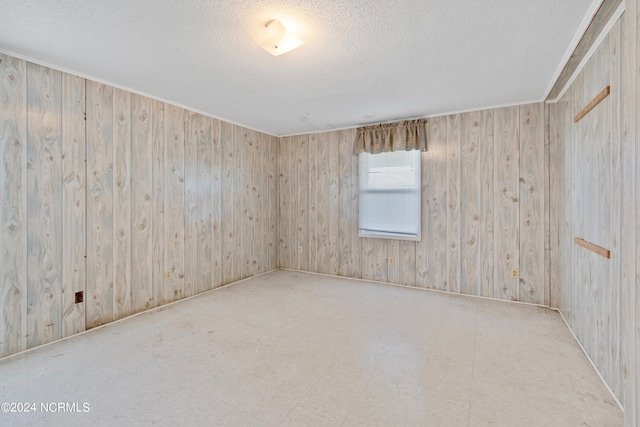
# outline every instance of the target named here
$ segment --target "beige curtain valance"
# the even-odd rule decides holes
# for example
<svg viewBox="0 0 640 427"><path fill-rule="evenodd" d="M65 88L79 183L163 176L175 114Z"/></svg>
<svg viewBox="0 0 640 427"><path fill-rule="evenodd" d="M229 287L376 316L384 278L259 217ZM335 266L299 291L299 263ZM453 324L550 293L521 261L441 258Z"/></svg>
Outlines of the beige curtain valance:
<svg viewBox="0 0 640 427"><path fill-rule="evenodd" d="M417 119L363 127L358 128L354 148L354 154L366 152L373 154L384 152L404 150L416 150L427 151L427 119Z"/></svg>

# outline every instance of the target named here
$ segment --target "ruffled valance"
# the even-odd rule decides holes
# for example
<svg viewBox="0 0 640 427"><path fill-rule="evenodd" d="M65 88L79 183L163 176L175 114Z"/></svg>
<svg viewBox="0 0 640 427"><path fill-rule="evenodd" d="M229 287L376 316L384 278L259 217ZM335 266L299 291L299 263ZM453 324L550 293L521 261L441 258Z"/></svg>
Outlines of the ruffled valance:
<svg viewBox="0 0 640 427"><path fill-rule="evenodd" d="M365 152L373 154L384 152L404 150L416 150L427 151L427 119L418 119L416 120L409 120L363 127L358 128L354 148L354 154Z"/></svg>

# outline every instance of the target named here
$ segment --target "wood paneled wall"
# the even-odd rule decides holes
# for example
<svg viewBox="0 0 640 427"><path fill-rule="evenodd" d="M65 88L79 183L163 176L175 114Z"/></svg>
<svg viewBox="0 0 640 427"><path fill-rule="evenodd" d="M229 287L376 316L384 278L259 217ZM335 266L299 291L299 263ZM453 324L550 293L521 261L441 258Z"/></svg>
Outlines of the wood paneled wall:
<svg viewBox="0 0 640 427"><path fill-rule="evenodd" d="M535 104L446 116L429 119L428 151L422 154L422 241L416 242L358 237L358 187L357 156L352 155L355 129L280 138L278 151L279 197L279 228L278 263L279 267L381 281L503 299L548 304L548 291L545 287L545 215L548 195L545 162L545 105ZM512 278L512 269L519 270L519 277ZM395 259L393 266L388 263L389 256Z"/></svg>
<svg viewBox="0 0 640 427"><path fill-rule="evenodd" d="M621 361L621 378L622 402L625 409L625 424L630 427L640 425L640 243L640 170L640 83L640 57L638 53L640 46L640 8L637 0L626 0L621 35L622 80L620 92L622 98L621 115L615 120L620 123L621 141L620 169L621 213L620 265Z"/></svg>
<svg viewBox="0 0 640 427"><path fill-rule="evenodd" d="M640 93L638 60L640 13L637 0L626 0L625 13L565 95L556 105L531 104L429 119L429 151L422 156L423 188L422 241L416 242L359 238L357 232L358 202L357 158L351 154L354 130L276 138L134 94L0 54L0 358L156 306L278 267L376 280L461 293L544 304L559 308L625 409L626 426L640 425L640 190ZM611 95L576 125L572 117L606 84L611 86ZM602 259L573 244L573 237L582 237L611 250L611 260ZM83 291L84 303L75 303L75 293Z"/></svg>
<svg viewBox="0 0 640 427"><path fill-rule="evenodd" d="M550 165L551 195L551 217L550 224L552 305L559 308L601 374L623 405L625 413L625 426L640 426L638 395L640 387L640 291L640 187L637 183L640 178L639 120L638 61L637 50L640 45L637 0L625 2L625 13L616 23L559 102L550 105L551 161ZM611 94L575 124L572 118L604 88L609 85ZM573 237L579 237L611 250L611 258L607 259L574 244Z"/></svg>
<svg viewBox="0 0 640 427"><path fill-rule="evenodd" d="M131 93L0 54L0 357L65 337L126 316L276 268L277 222L276 138ZM75 292L84 292L83 303L75 303Z"/></svg>

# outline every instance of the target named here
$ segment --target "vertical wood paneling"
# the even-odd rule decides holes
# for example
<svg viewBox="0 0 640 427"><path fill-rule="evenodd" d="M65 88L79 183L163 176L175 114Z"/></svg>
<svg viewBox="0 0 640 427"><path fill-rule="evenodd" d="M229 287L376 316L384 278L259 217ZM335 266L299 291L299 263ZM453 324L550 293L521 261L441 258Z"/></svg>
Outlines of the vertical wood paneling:
<svg viewBox="0 0 640 427"><path fill-rule="evenodd" d="M597 189L593 188L592 175L593 161L592 154L594 142L590 134L591 118L582 120L574 124L574 149L576 153L574 163L574 184L576 193L574 205L575 230L574 234L590 240L594 240L591 221L593 214L593 209L585 210L583 206L593 206L592 195ZM596 331L589 327L594 318L592 311L593 305L590 298L592 291L592 282L591 277L593 272L592 257L590 252L576 246L576 258L575 273L584 286L576 287L576 298L574 302L576 313L581 319L589 319L585 322L580 322L577 330L579 338L588 354L593 354L593 335ZM581 74L576 80L576 87L574 101L574 114L590 101L591 97L595 94L591 79L593 72L593 61L589 61Z"/></svg>
<svg viewBox="0 0 640 427"><path fill-rule="evenodd" d="M193 295L197 292L198 270L198 260L200 255L198 251L198 214L197 210L198 200L198 151L197 126L195 123L198 114L187 110L184 114L184 252L184 297L188 297Z"/></svg>
<svg viewBox="0 0 640 427"><path fill-rule="evenodd" d="M629 281L622 286L630 290L624 298L629 297L634 299L635 305L629 301L627 307L623 307L623 312L628 310L629 329L629 363L630 372L623 369L634 382L629 381L629 403L625 412L625 418L628 424L640 424L640 370L640 230L640 186L637 181L640 177L640 127L638 123L640 119L640 109L639 105L640 97L640 72L638 65L640 58L640 32L638 28L640 24L640 12L637 1L629 0L626 13L630 15L635 23L635 31L627 37L634 36L635 52L629 55L628 62L633 57L633 62L625 64L625 71L627 67L633 75L633 84L631 88L627 85L627 90L635 95L633 100L635 105L625 110L625 114L632 114L629 120L635 122L626 129L632 137L633 146L624 146L623 150L629 150L622 155L636 156L633 160L629 162L628 167L623 166L623 176L635 176L633 175L625 175L625 172L636 174L630 189L635 188L635 215L629 215L628 224L623 218L622 229L626 231L626 225L633 230L626 242L629 248L628 271L625 259L623 263L623 281L626 277ZM633 267L635 263L635 281L633 277ZM633 210L632 201L628 207Z"/></svg>
<svg viewBox="0 0 640 427"><path fill-rule="evenodd" d="M545 292L544 271L544 183L544 105L540 103L520 106L520 196L520 258L519 301L543 305Z"/></svg>
<svg viewBox="0 0 640 427"><path fill-rule="evenodd" d="M243 240L243 227L246 223L243 214L243 207L242 203L243 197L243 174L241 169L243 163L244 147L242 141L244 140L243 133L244 129L237 125L234 125L233 136L233 142L235 149L235 161L232 166L233 173L232 188L234 189L232 195L233 210L235 214L233 222L234 234L240 242L236 241L233 247L233 257L235 274L233 280L234 281L240 280L243 276L245 256L244 251L247 245Z"/></svg>
<svg viewBox="0 0 640 427"><path fill-rule="evenodd" d="M566 184L564 172L565 163L564 148L566 141L564 120L566 116L566 111L563 103L549 104L550 111L549 115L550 119L550 162L549 166L550 182L554 185L550 185L550 221L549 225L550 241L550 284L551 290L550 305L563 311L564 307L563 291L563 279L562 275L563 267L562 260L564 255L561 249L562 234L564 229L562 226L565 209L564 194Z"/></svg>
<svg viewBox="0 0 640 427"><path fill-rule="evenodd" d="M350 155L355 129L284 138L280 139L279 165L281 177L278 223L289 230L279 232L281 246L289 248L293 268L302 268L295 253L299 242L309 238L309 271L426 287L508 299L518 299L518 279L510 277L512 270L519 270L519 232L522 228L519 215L520 144L520 127L531 125L523 115L522 125L518 107L482 111L428 119L428 152L423 154L423 190L422 242L357 237L357 156ZM536 257L544 262L545 157L544 105L540 103L527 107L536 110L535 132L527 135L539 156L531 166L540 174L536 184L539 227L543 234L530 238L540 243L531 250L537 250ZM504 288L495 295L495 279L500 256L504 259L500 273ZM297 207L290 207L288 203L298 203L309 207L309 218L306 226ZM544 265L539 263L541 271L539 283L541 304L545 296ZM499 250L495 244L495 229L499 225L503 230ZM300 138L309 138L309 148L301 153ZM287 255L279 255L280 266L288 262ZM499 138L493 136L496 125L501 128ZM309 170L309 182L305 180L303 169ZM499 139L500 147L494 147L495 139ZM287 173L296 178L284 180ZM499 190L495 179L503 182ZM350 270L349 263L361 271ZM392 265L387 262L391 256L395 259ZM495 215L499 208L502 216Z"/></svg>
<svg viewBox="0 0 640 427"><path fill-rule="evenodd" d="M238 219L237 227L238 235L241 236L241 250L236 254L239 260L240 278L244 278L249 277L252 273L252 263L254 255L253 250L254 237L253 232L253 220L255 209L255 200L252 199L252 193L251 189L252 185L251 156L253 149L253 134L250 130L236 128L240 133L240 137L237 141L239 148L239 157L237 165L240 179L239 184L239 190L240 199L236 201L240 215Z"/></svg>
<svg viewBox="0 0 640 427"><path fill-rule="evenodd" d="M27 343L28 347L33 347L62 338L62 320L62 185L61 145L62 127L62 76L60 72L29 63L27 67L27 154L28 158L27 169L27 241L28 261L27 282L28 286L27 299L28 304L27 315L28 332Z"/></svg>
<svg viewBox="0 0 640 427"><path fill-rule="evenodd" d="M387 258L393 257L394 261L393 264L387 264L387 281L391 283L400 283L400 274L399 270L401 269L400 250L400 242L397 240L387 240L387 252L386 254Z"/></svg>
<svg viewBox="0 0 640 427"><path fill-rule="evenodd" d="M494 110L494 201L495 205L494 242L495 259L494 270L494 297L502 299L518 300L518 280L511 277L511 269L518 269L519 257L519 236L518 232L519 218L519 187L518 183L519 175L519 137L518 133L519 113L519 107L509 107Z"/></svg>
<svg viewBox="0 0 640 427"><path fill-rule="evenodd" d="M278 238L279 234L278 225L278 214L279 210L278 197L278 164L277 160L278 148L278 139L272 135L267 137L268 143L269 156L268 171L268 178L269 184L268 188L269 200L269 209L270 217L268 223L269 260L268 269L275 269L278 265Z"/></svg>
<svg viewBox="0 0 640 427"><path fill-rule="evenodd" d="M338 136L339 140L338 146L339 152L338 159L339 181L339 193L338 236L339 234L338 245L339 256L338 259L338 275L349 277L351 268L350 267L353 258L351 248L352 242L350 238L353 221L351 201L351 197L352 193L351 184L352 173L351 168L351 157L354 156L353 151L353 139L350 142L344 139L345 132L340 132ZM315 209L315 203L313 205Z"/></svg>
<svg viewBox="0 0 640 427"><path fill-rule="evenodd" d="M299 150L300 152L299 136L292 136L290 141L291 145L290 172L291 179L290 183L292 188L298 190L302 190L296 193L296 197L292 197L290 205L291 227L292 238L289 246L291 253L291 268L295 269L299 269L300 259L299 247L298 245L300 237L299 235L302 229L302 224L298 217L300 209L304 209L300 199L306 197L303 196L304 190L301 186L300 177L300 172L298 162L300 158Z"/></svg>
<svg viewBox="0 0 640 427"><path fill-rule="evenodd" d="M544 210L545 160L544 104L527 106L537 112L536 121L532 124L527 117L520 118L519 107L482 111L428 119L428 151L423 154L423 190L422 241L418 242L357 237L357 156L351 155L354 129L280 138L279 166L280 176L278 225L289 228L279 232L281 248L287 248L287 254L278 254L281 267L291 261L293 268L303 268L295 254L299 242L308 238L310 271L446 290L505 299L518 299L518 279L511 277L512 270L519 271L520 231L523 227L519 217L520 141L520 127L534 126L536 131L526 135L537 150L522 162L528 162L530 156L539 155L531 166L539 175L535 186L540 235L530 236L531 240L540 243L531 249L541 262L538 266L540 303L544 302L545 289L544 272ZM298 205L290 207L290 203L309 206L308 223L301 219ZM301 153L300 138L309 138L309 147ZM494 229L499 226L502 234L497 247ZM496 276L502 280L502 287L494 285ZM305 178L302 169L309 169L309 182ZM500 129L498 138L494 135L496 126ZM391 266L388 262L390 257L395 259Z"/></svg>
<svg viewBox="0 0 640 427"><path fill-rule="evenodd" d="M221 185L222 191L221 208L222 214L221 218L222 242L222 283L226 284L237 280L237 271L235 261L235 253L237 242L240 236L236 237L235 232L235 206L233 202L235 189L234 182L235 163L236 159L235 146L233 138L234 134L234 126L225 122L221 122L221 146L222 168L222 180Z"/></svg>
<svg viewBox="0 0 640 427"><path fill-rule="evenodd" d="M351 218L353 218L353 224L350 228L350 232L352 257L352 277L358 278L362 278L361 247L361 242L359 235L357 222L359 217L359 186L358 163L358 156L352 155L351 158L351 212ZM343 131L350 147L352 145L357 131L353 129L350 131Z"/></svg>
<svg viewBox="0 0 640 427"><path fill-rule="evenodd" d="M614 100L614 96L610 96L605 101L601 103L591 112L595 113L593 118L594 124L595 153L597 165L595 177L598 197L596 205L595 234L597 242L610 249L611 245L611 193L615 191L611 186L611 105ZM617 311L612 312L610 300L612 284L609 282L611 261L597 256L597 273L594 288L594 300L596 304L596 328L598 328L598 351L599 369L606 382L611 384L613 373L610 362L611 336L611 319ZM611 35L608 35L602 43L596 54L598 61L594 80L597 88L604 88L611 83Z"/></svg>
<svg viewBox="0 0 640 427"><path fill-rule="evenodd" d="M196 152L195 165L197 180L196 195L193 201L196 210L197 232L197 270L196 293L200 293L212 289L214 282L214 269L217 261L214 255L213 245L219 244L219 239L214 241L214 198L216 193L214 181L212 119L201 114L197 114L191 124L191 134L194 139Z"/></svg>
<svg viewBox="0 0 640 427"><path fill-rule="evenodd" d="M165 289L169 283L165 275L165 226L166 222L165 205L165 104L154 100L151 105L152 129L152 157L153 161L152 168L152 207L153 211L152 230L152 295L153 299L152 306L164 305L167 301Z"/></svg>
<svg viewBox="0 0 640 427"><path fill-rule="evenodd" d="M623 394L622 401L625 411L625 424L629 426L638 425L640 416L638 408L638 376L639 378L636 342L638 325L636 296L638 292L636 281L637 269L640 264L636 258L637 244L637 217L639 197L637 193L637 178L636 149L639 141L638 134L638 78L637 74L638 52L640 45L637 19L640 12L637 0L627 0L622 29L622 82L622 114L621 169L622 183L621 187L622 201L621 228L625 234L621 242L621 303L622 385Z"/></svg>
<svg viewBox="0 0 640 427"><path fill-rule="evenodd" d="M590 190L585 182L588 180L589 167L588 163L591 140L586 139L586 124L588 119L574 124L572 145L573 144L572 154L573 172L572 181L573 197L568 199L573 201L572 211L573 231L574 236L590 239L594 237L586 237L588 216L590 212L581 207L589 206L590 196ZM588 301L584 296L589 294L591 286L590 273L591 266L587 259L588 254L585 249L573 247L573 276L583 286L575 287L572 302L574 316L580 319L588 319L589 323L592 319L586 315ZM588 63L585 71L576 78L573 89L574 93L572 100L573 104L571 108L573 114L579 111L588 101L584 86L585 75L588 71ZM591 354L591 330L585 328L585 322L573 322L576 334L589 354Z"/></svg>
<svg viewBox="0 0 640 427"><path fill-rule="evenodd" d="M565 156L565 189L564 198L566 205L565 214L563 220L563 227L564 235L561 235L561 244L563 256L563 265L569 266L565 270L564 283L571 283L576 276L573 267L575 263L576 255L576 248L572 241L575 235L575 225L573 219L574 210L572 193L573 195L575 190L575 185L573 176L575 167L574 162L576 131L573 125L573 113L575 110L575 91L573 87L567 92L568 96L566 100L561 102L569 117L564 120L566 140L564 146ZM574 292L573 286L568 286L564 296L566 314L569 322L573 325L575 320L574 296L577 292Z"/></svg>
<svg viewBox="0 0 640 427"><path fill-rule="evenodd" d="M297 154L295 161L296 165L297 184L297 188L301 189L296 198L297 208L294 217L296 221L297 246L295 250L297 262L294 267L299 270L307 271L309 267L309 195L308 186L309 188L309 140L307 135L302 135L297 138L295 150Z"/></svg>
<svg viewBox="0 0 640 427"><path fill-rule="evenodd" d="M62 231L63 235L62 244L63 263L62 270L63 326L63 338L85 330L85 317L84 302L75 304L75 292L85 292L86 274L86 177L85 169L86 153L85 102L85 80L68 74L63 74L62 79L62 181L63 189L62 200L63 218Z"/></svg>
<svg viewBox="0 0 640 427"><path fill-rule="evenodd" d="M448 253L447 228L447 117L438 117L429 120L428 125L429 137L427 159L429 165L427 174L429 198L428 211L428 242L430 254L428 261L428 276L427 287L440 290L447 290L448 273L447 260Z"/></svg>
<svg viewBox="0 0 640 427"><path fill-rule="evenodd" d="M261 202L260 225L257 231L261 237L261 258L262 262L255 271L256 275L270 270L271 256L270 252L273 248L270 243L271 222L270 195L270 190L272 175L270 164L271 155L270 150L271 139L269 135L262 134L258 134L259 140L259 149L254 155L259 154L260 158L257 159L261 170L261 175L255 178L259 183L258 190L260 193Z"/></svg>
<svg viewBox="0 0 640 427"><path fill-rule="evenodd" d="M575 245L571 242L575 235L573 216L574 209L572 201L572 195L574 191L574 183L573 176L574 164L573 160L575 132L573 125L572 115L574 104L574 90L570 89L567 93L566 100L559 101L563 110L567 116L563 121L564 127L564 132L566 139L563 145L565 164L564 183L565 183L563 196L565 209L563 217L561 219L562 223L560 241L560 247L562 255L562 265L566 266L562 279L564 283L572 283L575 276L573 267L575 258ZM574 293L573 286L567 286L563 293L563 297L565 312L568 321L573 324L575 317L575 312L573 303L574 299Z"/></svg>
<svg viewBox="0 0 640 427"><path fill-rule="evenodd" d="M318 227L318 211L321 207L317 202L318 190L317 192L318 180L318 164L317 160L318 144L318 134L310 134L308 147L309 155L309 238L308 246L309 258L309 271L314 272L318 272L319 245L320 239L320 231Z"/></svg>
<svg viewBox="0 0 640 427"><path fill-rule="evenodd" d="M600 261L595 254L585 250L579 250L584 263L581 271L585 273L585 292L581 293L582 302L580 306L589 322L584 325L582 338L584 347L589 353L596 366L600 365L598 348L599 344L599 329L597 325L599 318L597 298L600 290L598 280L601 268ZM602 103L592 110L589 118L578 122L579 136L582 147L583 170L581 174L585 205L594 207L598 202L599 190L597 182L598 170L597 147L597 117ZM600 58L599 52L595 53L584 69L582 100L581 105L586 105L599 91L597 80ZM582 236L586 236L587 240L598 241L598 208L592 208L579 213L583 215L583 231Z"/></svg>
<svg viewBox="0 0 640 427"><path fill-rule="evenodd" d="M398 273L399 277L397 283L408 286L416 286L416 242L408 241L399 241Z"/></svg>
<svg viewBox="0 0 640 427"><path fill-rule="evenodd" d="M316 199L317 213L316 220L318 249L317 250L317 271L321 273L330 274L329 259L330 261L332 247L331 246L333 236L330 235L330 198L328 184L330 171L329 158L329 154L331 150L331 133L320 133L317 138L316 159L317 184L316 191ZM293 194L289 197L293 198Z"/></svg>
<svg viewBox="0 0 640 427"><path fill-rule="evenodd" d="M624 302L629 305L623 311L629 310L629 320L636 320L629 323L635 346L635 355L630 351L630 361L633 367L629 373L630 378L635 378L634 384L630 384L629 412L625 414L625 420L628 425L640 425L640 299L640 186L638 182L640 178L640 128L638 124L640 120L640 90L638 65L640 60L640 32L638 28L640 24L640 11L637 0L629 0L627 6L627 13L634 17L635 25L635 55L633 55L635 71L631 81L626 81L627 89L633 88L635 101L635 106L624 113L628 114L633 110L633 116L629 118L634 121L633 130L633 137L634 147L629 147L635 155L633 166L635 170L635 217L630 217L631 222L630 226L634 229L635 248L634 246L635 259L630 259L631 264L635 263L635 284L633 279L626 285L630 287L629 295L623 297L634 296L635 306L628 302Z"/></svg>
<svg viewBox="0 0 640 427"><path fill-rule="evenodd" d="M425 288L429 287L429 267L430 247L429 243L430 237L429 219L430 205L430 191L431 189L429 179L429 150L431 150L431 137L430 130L431 126L431 119L427 123L427 135L428 151L421 154L421 241L416 242L415 253L416 266L415 279L415 286Z"/></svg>
<svg viewBox="0 0 640 427"><path fill-rule="evenodd" d="M385 239L377 239L367 238L363 240L363 246L365 246L365 241L367 241L366 245L369 249L369 251L366 255L366 264L363 265L364 277L371 280L386 282L388 281L388 262L387 264L388 247L389 241ZM397 268L394 264L393 269Z"/></svg>
<svg viewBox="0 0 640 427"><path fill-rule="evenodd" d="M113 91L110 87L86 80L87 110L87 279L87 294L85 299L86 319L87 329L113 321L113 135Z"/></svg>
<svg viewBox="0 0 640 427"><path fill-rule="evenodd" d="M264 143L262 135L254 131L253 146L250 159L252 178L251 198L254 204L253 223L253 232L254 236L252 249L253 253L252 275L261 273L265 264L266 251L265 247L266 237L265 219L268 215L267 207L264 201L268 180L263 179L267 153L264 149Z"/></svg>
<svg viewBox="0 0 640 427"><path fill-rule="evenodd" d="M168 105L165 108L165 246L164 250L165 260L165 269L170 272L171 278L165 284L165 297L167 301L174 301L184 297L185 267L184 262L185 250L185 192L184 179L185 131L184 127L186 110Z"/></svg>
<svg viewBox="0 0 640 427"><path fill-rule="evenodd" d="M479 240L480 244L481 280L480 287L481 285L480 295L487 297L494 297L494 226L495 222L494 213L495 209L494 170L494 114L493 110L486 110L481 113L481 137L479 142L480 150L481 204Z"/></svg>
<svg viewBox="0 0 640 427"><path fill-rule="evenodd" d="M323 272L330 274L337 274L337 252L338 204L337 153L337 134L333 132L328 132L324 141L323 154L322 182L324 210L324 227L327 231L327 235L323 236L324 246L324 250L321 260L323 264Z"/></svg>
<svg viewBox="0 0 640 427"><path fill-rule="evenodd" d="M0 284L0 357L88 329L226 283L277 267L278 213L277 138L215 120L122 90L0 55ZM303 145L295 160L297 177L304 181L310 159ZM327 172L335 175L337 158L328 152ZM333 248L337 239L337 220L328 222ZM307 223L302 221L299 228L302 245L309 232ZM329 198L328 216L337 211L337 199ZM331 191L337 177L326 176L326 185ZM75 303L75 293L85 291L84 302ZM300 218L299 212L288 212L291 220ZM308 268L302 255L300 268Z"/></svg>
<svg viewBox="0 0 640 427"><path fill-rule="evenodd" d="M0 357L25 350L27 346L27 196L27 185L27 83L26 62L0 54L0 236L0 321Z"/></svg>
<svg viewBox="0 0 640 427"><path fill-rule="evenodd" d="M612 255L609 272L610 293L609 297L611 317L610 318L611 342L609 358L610 368L612 375L609 385L617 396L621 396L620 375L620 284L620 242L622 235L620 227L621 215L621 195L620 191L622 178L621 173L621 110L620 106L621 100L621 62L620 57L621 35L621 20L619 20L612 29L610 35L611 46L610 69L611 103L610 118L611 124L610 163L611 179L610 186L611 190L610 235L610 248Z"/></svg>
<svg viewBox="0 0 640 427"><path fill-rule="evenodd" d="M331 132L328 139L327 166L327 176L325 174L327 194L328 223L329 237L327 242L327 274L338 274L338 222L339 200L338 194L339 190L338 167L338 144L340 143L336 132Z"/></svg>
<svg viewBox="0 0 640 427"><path fill-rule="evenodd" d="M461 176L461 138L460 115L451 115L447 117L447 232L448 250L447 255L448 277L448 291L457 293L461 291L461 223L460 200Z"/></svg>
<svg viewBox="0 0 640 427"><path fill-rule="evenodd" d="M376 262L374 256L374 246L375 240L368 238L362 238L361 241L362 254L361 259L362 278L366 280L374 280L375 278L373 273Z"/></svg>
<svg viewBox="0 0 640 427"><path fill-rule="evenodd" d="M113 113L114 177L114 208L113 212L114 228L114 289L113 293L114 301L114 320L128 316L132 313L131 292L131 222L132 218L131 209L131 93L115 88L113 93L114 105Z"/></svg>
<svg viewBox="0 0 640 427"><path fill-rule="evenodd" d="M482 294L481 280L482 269L479 249L481 244L480 240L484 237L480 233L481 219L484 214L481 210L483 180L477 178L481 176L481 147L484 130L483 112L475 112L462 115L461 120L461 139L460 162L461 177L460 182L460 199L464 206L460 211L460 250L461 278L459 292L478 296Z"/></svg>
<svg viewBox="0 0 640 427"><path fill-rule="evenodd" d="M544 275L544 305L550 306L551 302L551 252L550 217L551 213L550 208L550 186L551 186L549 166L551 162L551 154L550 145L551 141L550 126L550 104L544 103L544 157L543 161L544 189L544 224L543 228L544 240L544 265L543 269Z"/></svg>
<svg viewBox="0 0 640 427"><path fill-rule="evenodd" d="M566 115L564 120L560 123L564 124L564 134L566 138L563 147L565 163L564 184L565 182L564 191L562 195L564 202L564 214L561 220L560 248L562 255L562 265L566 266L562 279L563 283L572 283L574 277L574 272L573 268L575 257L575 245L571 242L575 235L573 216L574 209L572 201L572 195L574 191L574 186L573 173L574 167L573 160L575 132L573 125L572 114L574 110L574 89L569 89L567 99L559 102L563 110ZM567 286L563 293L565 315L568 321L573 324L575 316L575 312L573 303L574 299L574 293L573 286Z"/></svg>
<svg viewBox="0 0 640 427"><path fill-rule="evenodd" d="M222 147L223 142L222 137L221 122L216 119L212 119L212 192L213 196L212 227L212 255L213 259L212 282L212 289L223 284L223 240L224 238L222 226L222 206L223 200L222 183L223 171L222 162L223 158Z"/></svg>
<svg viewBox="0 0 640 427"><path fill-rule="evenodd" d="M278 265L282 268L291 268L291 256L289 248L291 244L291 200L290 195L291 191L290 187L291 175L290 165L291 145L291 137L279 138L278 147L278 205L279 209L278 234L279 238L278 247Z"/></svg>
<svg viewBox="0 0 640 427"><path fill-rule="evenodd" d="M577 206L579 198L584 196L578 193L579 189L577 175L581 172L578 168L578 161L582 153L576 150L579 133L578 126L571 124L570 129L571 138L568 142L570 146L567 151L567 158L571 165L571 174L567 178L571 190L567 195L567 199L571 204L571 211L567 219L570 224L570 240L575 236L579 236L584 232L580 223L582 216L579 214ZM577 312L578 303L582 290L571 285L571 297L568 301L570 316L570 321L577 335L581 334L579 323L575 322L576 318L581 318ZM574 245L570 245L571 257L569 265L571 270L571 279L584 284L584 277L581 276L578 266L580 254L579 249ZM575 114L583 100L576 100L577 96L582 89L582 80L583 76L578 75L571 89L572 94L569 100L568 109L571 115Z"/></svg>
<svg viewBox="0 0 640 427"><path fill-rule="evenodd" d="M604 40L561 100L549 109L550 139L550 208L549 212L551 304L560 308L572 329L596 367L618 398L625 402L624 392L628 389L623 385L626 372L623 360L625 343L620 331L624 326L624 296L619 293L625 289L625 244L634 227L624 227L625 210L630 208L627 199L629 181L624 179L627 167L634 169L625 157L624 139L627 135L623 125L624 109L620 107L624 94L624 75L621 80L622 51L621 22L619 21ZM578 122L573 123L573 115L583 107L606 85L611 85L611 94ZM572 241L574 236L582 237L611 250L612 259L605 259L574 245Z"/></svg>
<svg viewBox="0 0 640 427"><path fill-rule="evenodd" d="M153 165L154 161L153 150L153 100L139 95L132 95L131 140L131 212L132 216L131 229L131 290L132 312L137 312L149 309L153 306L153 252L152 229L154 225L154 213L152 200L153 192Z"/></svg>
<svg viewBox="0 0 640 427"><path fill-rule="evenodd" d="M625 407L625 426L638 425L637 394L638 381L637 360L638 350L633 348L638 336L637 308L630 302L637 293L638 197L637 175L638 145L638 89L637 84L638 46L638 13L637 0L625 1L626 10L621 20L616 23L558 105L556 120L567 125L558 139L567 147L563 161L553 162L551 168L560 168L566 178L563 184L566 190L557 204L561 219L559 230L562 262L552 263L552 274L560 275L558 305L599 371ZM569 245L564 241L575 235L581 235L611 250L611 259L607 260ZM611 86L611 94L577 123L569 123L572 116L606 84ZM567 251L573 251L571 258L566 256Z"/></svg>

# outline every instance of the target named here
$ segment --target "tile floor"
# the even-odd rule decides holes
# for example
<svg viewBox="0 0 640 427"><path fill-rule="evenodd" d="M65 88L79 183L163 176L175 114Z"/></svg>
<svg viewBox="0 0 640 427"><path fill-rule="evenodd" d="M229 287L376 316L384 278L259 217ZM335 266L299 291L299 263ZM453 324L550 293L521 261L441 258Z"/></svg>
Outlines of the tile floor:
<svg viewBox="0 0 640 427"><path fill-rule="evenodd" d="M0 402L36 403L36 413L0 413L0 425L118 426L123 425L248 426L622 426L622 415L557 313L542 308L290 271L276 271L150 312L42 348L0 361ZM58 410L57 403L70 404Z"/></svg>

